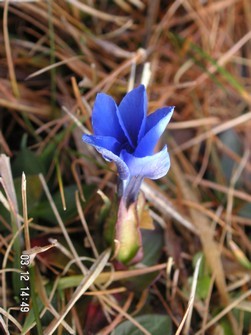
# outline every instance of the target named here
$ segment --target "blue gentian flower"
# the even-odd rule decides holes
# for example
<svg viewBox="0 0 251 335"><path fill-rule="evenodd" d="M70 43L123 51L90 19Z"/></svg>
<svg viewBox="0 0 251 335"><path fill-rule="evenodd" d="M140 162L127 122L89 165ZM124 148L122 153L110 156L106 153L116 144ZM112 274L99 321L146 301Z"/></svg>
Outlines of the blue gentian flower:
<svg viewBox="0 0 251 335"><path fill-rule="evenodd" d="M109 161L114 161L117 167L120 181L119 186L119 196L125 198L127 205L136 200L143 178L157 179L162 177L168 172L170 165L170 160L166 145L159 153L154 153L154 149L160 137L164 131L172 115L174 106L164 107L147 116L147 97L145 87L142 84L125 95L118 107L111 96L103 93L99 93L96 98L94 105L92 117L93 135L83 135L83 141L95 147L96 150L101 153L104 158Z"/></svg>

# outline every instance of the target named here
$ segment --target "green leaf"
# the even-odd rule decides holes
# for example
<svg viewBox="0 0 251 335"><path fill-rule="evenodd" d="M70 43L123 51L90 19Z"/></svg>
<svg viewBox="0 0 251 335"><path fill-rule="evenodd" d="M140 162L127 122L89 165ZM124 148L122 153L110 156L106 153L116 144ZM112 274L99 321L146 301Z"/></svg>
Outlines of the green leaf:
<svg viewBox="0 0 251 335"><path fill-rule="evenodd" d="M172 327L170 318L168 316L155 314L150 314L148 315L144 315L136 317L135 320L143 326L147 331L153 335L171 335L172 333ZM122 323L112 332L112 335L142 335L142 331L140 330L134 325L129 321L126 321Z"/></svg>
<svg viewBox="0 0 251 335"><path fill-rule="evenodd" d="M247 204L244 204L238 212L238 216L239 215L243 217L249 218L250 220L251 216L251 204L249 203L245 203Z"/></svg>
<svg viewBox="0 0 251 335"><path fill-rule="evenodd" d="M20 177L24 171L26 175L35 175L41 173L45 174L45 169L42 161L40 157L35 154L30 150L27 148L23 148L17 155L12 165L12 170L14 178L15 177Z"/></svg>
<svg viewBox="0 0 251 335"><path fill-rule="evenodd" d="M193 43L189 40L176 33L168 32L168 34L175 43L177 48L182 49L185 43L189 47L188 54L190 53L194 61L203 68L207 72L209 76L217 81L215 75L208 73L207 69L204 67L203 62L209 62L214 65L217 71L225 81L233 87L240 95L246 99L248 95L248 93L245 88L224 66L220 66L216 60L212 56L199 46ZM224 85L220 84L221 88L224 89Z"/></svg>
<svg viewBox="0 0 251 335"><path fill-rule="evenodd" d="M230 149L232 151L237 154L241 156L243 151L242 148L243 146L238 135L237 134L233 129L229 129L223 133L219 136L224 145ZM223 153L221 159L222 171L224 171L224 174L227 181L230 182L233 172L233 170L236 165L236 163L227 155Z"/></svg>
<svg viewBox="0 0 251 335"><path fill-rule="evenodd" d="M157 227L156 226L155 230L142 230L142 238L144 254L144 257L142 261L143 264L149 266L155 265L158 261L161 255L164 243L163 234L163 230Z"/></svg>
<svg viewBox="0 0 251 335"><path fill-rule="evenodd" d="M223 318L220 323L220 326L218 327L221 327L224 335L234 335L232 328L232 326L230 324L228 319L227 318Z"/></svg>
<svg viewBox="0 0 251 335"><path fill-rule="evenodd" d="M208 295L209 290L211 281L211 278L208 276L204 276L200 278L199 278L197 282L196 294L198 298L202 299L206 299Z"/></svg>
<svg viewBox="0 0 251 335"><path fill-rule="evenodd" d="M34 310L31 308L25 319L25 323L24 323L21 335L23 335L27 334L27 333L32 326L32 325L35 321L35 319ZM37 301L39 314L42 310L44 306L43 305L40 299L38 297Z"/></svg>
<svg viewBox="0 0 251 335"><path fill-rule="evenodd" d="M42 152L40 158L41 156L41 161L42 161L45 167L46 172L47 171L49 170L53 160L56 156L57 158L59 154L59 150L58 148L59 144L63 139L64 138L66 129L57 134L52 138L50 140L47 145Z"/></svg>
<svg viewBox="0 0 251 335"><path fill-rule="evenodd" d="M53 199L60 215L64 222L68 220L73 218L77 215L77 211L75 199L75 192L78 188L74 185L64 187L66 206L66 210L63 209L62 203L61 196L59 191L53 194ZM52 223L55 223L55 217L50 205L47 199L41 201L35 206L31 209L29 216L35 218L39 218ZM87 204L94 189L94 185L83 186L83 191L86 198L86 202Z"/></svg>
<svg viewBox="0 0 251 335"><path fill-rule="evenodd" d="M26 191L27 199L28 213L40 200L42 193L42 186L40 181L38 175L26 175ZM16 192L19 209L22 209L22 196L21 191L22 179L23 178L19 177L14 179L14 183Z"/></svg>

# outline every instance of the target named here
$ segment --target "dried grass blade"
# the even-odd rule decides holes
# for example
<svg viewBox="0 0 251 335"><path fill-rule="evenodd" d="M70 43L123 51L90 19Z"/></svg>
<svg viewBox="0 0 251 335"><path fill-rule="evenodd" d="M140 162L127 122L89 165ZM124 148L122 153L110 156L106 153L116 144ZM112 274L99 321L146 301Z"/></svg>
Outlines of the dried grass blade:
<svg viewBox="0 0 251 335"><path fill-rule="evenodd" d="M229 303L229 297L227 289L225 275L223 267L221 260L221 253L220 248L218 244L214 239L214 231L209 220L200 212L190 208L190 214L193 222L199 233L200 238L205 256L209 266L210 266L211 270L215 276L215 280L218 290L221 302L226 307ZM199 196L187 183L182 172L180 167L176 161L176 160L173 156L172 163L173 169L175 176L177 184L179 187L180 191L183 195L184 199L189 200L195 202L200 202ZM234 334L238 334L236 321L233 315L229 313L229 319L233 328Z"/></svg>
<svg viewBox="0 0 251 335"><path fill-rule="evenodd" d="M210 137L213 136L217 135L229 129L239 126L239 125L247 122L250 121L251 117L251 113L250 111L242 115L237 117L215 127L214 128L203 133L181 145L173 150L174 153L179 152L187 149L194 145L198 144Z"/></svg>
<svg viewBox="0 0 251 335"><path fill-rule="evenodd" d="M8 330L7 326L2 317L0 313L0 325L1 325L3 330L5 331L5 335L10 335L9 331Z"/></svg>
<svg viewBox="0 0 251 335"><path fill-rule="evenodd" d="M10 158L5 155L6 154L1 154L0 157L0 181L6 194L10 207L12 214L14 215L16 227L18 230L21 226L20 219L18 215L18 207L16 195L14 185L11 169L10 162Z"/></svg>
<svg viewBox="0 0 251 335"><path fill-rule="evenodd" d="M33 73L26 77L26 80L28 80L40 75L46 72L51 70L52 69L76 60L76 59L80 59L83 57L81 56L75 56L71 57L62 61L56 62L58 63L51 64L48 66L44 67L41 69Z"/></svg>
<svg viewBox="0 0 251 335"><path fill-rule="evenodd" d="M23 171L22 178L22 197L23 211L24 229L25 243L26 249L30 249L31 248L29 230L28 214L27 209L27 202L26 185L26 177Z"/></svg>
<svg viewBox="0 0 251 335"><path fill-rule="evenodd" d="M123 317L121 314L118 314L115 318L106 328L101 331L100 335L108 335L113 331L111 330L115 329L118 324L122 321ZM127 312L133 300L134 294L132 293L130 293L123 307L122 306L123 311Z"/></svg>
<svg viewBox="0 0 251 335"><path fill-rule="evenodd" d="M107 249L101 254L97 260L90 269L89 272L84 278L78 287L73 294L70 300L60 315L59 318L53 320L49 326L44 330L44 335L51 335L57 328L68 313L74 305L83 294L95 281L106 265L111 253L111 249Z"/></svg>
<svg viewBox="0 0 251 335"><path fill-rule="evenodd" d="M210 188L226 194L230 193L229 192L229 187L224 186L208 180L204 179L203 179L199 181L199 185L203 186L204 187ZM233 192L233 196L242 200L249 202L251 202L251 195L248 194L242 191L241 191L234 189ZM196 180L194 177L187 175L185 175L185 178L190 181L194 182Z"/></svg>
<svg viewBox="0 0 251 335"><path fill-rule="evenodd" d="M44 106L40 105L40 107L37 107L29 105L28 102L26 105L24 102L15 100L16 101L8 101L10 100L0 98L0 106L3 107L21 112L36 114L44 117L48 117L49 116L51 111L50 110L49 106Z"/></svg>
<svg viewBox="0 0 251 335"><path fill-rule="evenodd" d="M3 19L3 29L5 48L7 61L9 72L11 84L14 96L17 98L19 98L20 94L17 83L14 66L12 57L11 53L11 49L9 36L8 29L8 8L9 0L5 0L4 10Z"/></svg>
<svg viewBox="0 0 251 335"><path fill-rule="evenodd" d="M18 208L17 199L15 191L13 179L10 164L10 158L3 154L0 157L0 185L1 183L5 192L8 202L10 208L10 212L12 231L13 238L12 239L13 243L13 247L15 255L13 263L13 268L19 268L20 264L19 261L21 250L22 238L20 234L21 226L20 218L18 212ZM12 275L12 280L15 294L19 294L20 283L18 275L14 272ZM6 294L5 290L3 289L4 293L3 298L3 303L4 309L6 306L6 298L5 294ZM3 277L3 288L6 284L5 280L6 280L4 272ZM8 249L11 244L9 244Z"/></svg>
<svg viewBox="0 0 251 335"><path fill-rule="evenodd" d="M242 301L250 296L251 296L251 290L249 290L246 292L238 298L233 301L234 302L229 303L225 309L224 309L209 322L206 325L203 329L204 332L206 330L215 324L223 317L231 311L232 309L237 307ZM202 334L202 330L201 330L195 333L197 334L194 335L200 335Z"/></svg>
<svg viewBox="0 0 251 335"><path fill-rule="evenodd" d="M198 231L206 258L210 266L212 271L216 273L216 281L220 296L221 296L222 303L226 305L228 303L229 299L226 286L225 277L223 269L221 262L220 252L219 248L217 244L214 240L214 233L211 227L209 220L200 212L190 207L189 211L193 222ZM200 203L198 195L189 186L184 178L182 171L175 158L173 156L172 163L173 169L178 186L183 195L184 199L189 200L196 203Z"/></svg>
<svg viewBox="0 0 251 335"><path fill-rule="evenodd" d="M175 334L175 335L179 335L181 332L184 325L185 324L184 334L189 334L189 328L190 326L192 313L196 290L198 279L199 272L201 260L201 256L197 261L194 272L193 279L190 296L188 303L187 309L181 322Z"/></svg>
<svg viewBox="0 0 251 335"><path fill-rule="evenodd" d="M109 14L95 9L83 3L76 0L67 0L67 2L86 13L90 15L101 19L106 21L110 21L115 23L119 25L123 25L127 19L126 17L123 17Z"/></svg>
<svg viewBox="0 0 251 335"><path fill-rule="evenodd" d="M188 307L187 309L188 311L187 318L185 319L185 323L184 334L187 335L190 333L191 320L193 308L194 300L195 300L196 290L198 279L199 271L202 258L201 257L197 260L196 264L193 279L192 283L191 290Z"/></svg>
<svg viewBox="0 0 251 335"><path fill-rule="evenodd" d="M95 281L95 284L99 285L104 284L108 282L110 284L116 281L123 280L143 275L150 273L157 272L163 270L167 267L167 263L163 263L144 268L129 270L124 271L106 272L101 273ZM58 287L59 289L63 289L79 285L83 277L82 275L76 275L71 277L71 285L69 286L68 282L68 278L63 278L59 279L59 283Z"/></svg>
<svg viewBox="0 0 251 335"><path fill-rule="evenodd" d="M4 310L7 310L7 287L6 283L7 283L6 279L6 268L9 255L12 247L17 237L20 233L23 228L22 226L21 228L16 231L8 245L8 246L5 252L2 264L2 269L5 270L5 271L2 272L2 303ZM15 274L18 279L19 279L19 275L20 276L17 270L18 266L16 266L15 271L12 271L14 276ZM17 296L19 293L19 282L17 279L16 285L17 285L17 289L14 287L17 291ZM17 261L19 262L19 257L17 257ZM14 264L13 269L15 266Z"/></svg>
<svg viewBox="0 0 251 335"><path fill-rule="evenodd" d="M138 329L142 331L143 334L147 335L151 335L152 334L148 332L147 329L146 329L132 317L119 306L115 303L106 297L103 297L103 300L110 306L122 315L138 328Z"/></svg>
<svg viewBox="0 0 251 335"><path fill-rule="evenodd" d="M0 313L6 317L8 319L21 331L22 331L22 327L16 319L10 314L2 308L0 306Z"/></svg>
<svg viewBox="0 0 251 335"><path fill-rule="evenodd" d="M179 213L171 203L166 197L164 198L163 194L155 188L153 189L149 183L144 182L141 187L141 189L144 193L148 201L150 201L162 214L167 215L173 218L178 222L189 230L196 234L198 234L197 228L188 220L181 215Z"/></svg>
<svg viewBox="0 0 251 335"><path fill-rule="evenodd" d="M207 117L205 118L198 119L187 121L173 122L168 125L168 129L184 129L201 127L203 126L216 125L220 123L220 119L217 117Z"/></svg>
<svg viewBox="0 0 251 335"><path fill-rule="evenodd" d="M39 177L45 192L50 204L56 218L62 231L65 238L67 242L72 254L76 260L78 265L84 275L86 272L86 270L84 266L80 260L75 248L70 238L62 220L55 204L49 190L45 180L42 174L39 174Z"/></svg>
<svg viewBox="0 0 251 335"><path fill-rule="evenodd" d="M81 205L79 197L79 193L77 191L75 194L76 203L79 216L86 234L89 242L93 251L94 256L97 258L98 258L99 254L92 237L89 231L89 229L86 221L84 215Z"/></svg>

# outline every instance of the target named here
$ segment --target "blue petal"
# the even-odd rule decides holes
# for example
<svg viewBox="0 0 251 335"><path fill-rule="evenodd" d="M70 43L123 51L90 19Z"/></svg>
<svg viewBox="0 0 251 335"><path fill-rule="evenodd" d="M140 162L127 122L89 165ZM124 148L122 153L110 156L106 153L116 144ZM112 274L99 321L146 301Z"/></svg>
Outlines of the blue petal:
<svg viewBox="0 0 251 335"><path fill-rule="evenodd" d="M128 93L126 95L122 100L118 108L119 109L118 116L119 121L122 128L129 142L132 147L136 147L138 142L141 138L145 131L145 127L147 106L147 99L145 87L142 85L139 86Z"/></svg>
<svg viewBox="0 0 251 335"><path fill-rule="evenodd" d="M119 153L120 149L120 143L115 139L111 137L94 136L90 135L83 135L82 140L83 138L83 141L95 147L96 150L102 155L104 159L111 161L114 161L117 167L118 172L120 179L124 180L128 178L129 176L129 170L127 166L123 161L116 153L120 154Z"/></svg>
<svg viewBox="0 0 251 335"><path fill-rule="evenodd" d="M99 93L96 98L93 109L92 120L93 130L95 135L106 136L110 136L115 138L122 142L124 142L126 139L125 135L120 125L117 114L118 114L118 108L113 98L108 95L103 93Z"/></svg>
<svg viewBox="0 0 251 335"><path fill-rule="evenodd" d="M112 153L120 155L119 154L121 150L121 144L114 138L109 136L105 136L87 135L83 135L82 137L83 141L95 147L96 148L104 148L108 150L114 152Z"/></svg>
<svg viewBox="0 0 251 335"><path fill-rule="evenodd" d="M169 156L166 145L161 151L153 155L144 157L135 157L134 155L130 154L124 150L121 153L121 157L128 167L130 172L130 176L141 176L145 178L156 179L163 177L168 171L170 167L170 158Z"/></svg>
<svg viewBox="0 0 251 335"><path fill-rule="evenodd" d="M106 149L102 148L97 148L96 146L96 148L102 155L105 159L112 161L116 164L117 169L120 179L124 180L128 179L130 174L127 166L121 158L116 155L112 152Z"/></svg>
<svg viewBox="0 0 251 335"><path fill-rule="evenodd" d="M127 208L134 202L135 202L137 198L140 191L140 188L144 178L141 176L133 176L130 178L129 179L125 189L124 190L123 194L123 198L126 204Z"/></svg>
<svg viewBox="0 0 251 335"><path fill-rule="evenodd" d="M172 115L174 108L173 106L169 106L171 107L166 107L159 109L155 112L151 114L147 117L146 124L146 133L141 140L134 153L135 156L140 157L146 156L148 155L152 155L155 147L160 137L166 128L167 125Z"/></svg>

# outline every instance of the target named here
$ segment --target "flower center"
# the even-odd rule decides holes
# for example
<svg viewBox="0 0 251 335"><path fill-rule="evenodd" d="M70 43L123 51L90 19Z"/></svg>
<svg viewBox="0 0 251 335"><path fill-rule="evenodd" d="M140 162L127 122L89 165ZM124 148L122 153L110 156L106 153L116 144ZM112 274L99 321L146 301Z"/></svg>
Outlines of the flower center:
<svg viewBox="0 0 251 335"><path fill-rule="evenodd" d="M130 145L129 142L125 141L127 142L122 143L121 146L121 151L124 150L125 150L129 153L133 153L135 150L135 148Z"/></svg>

